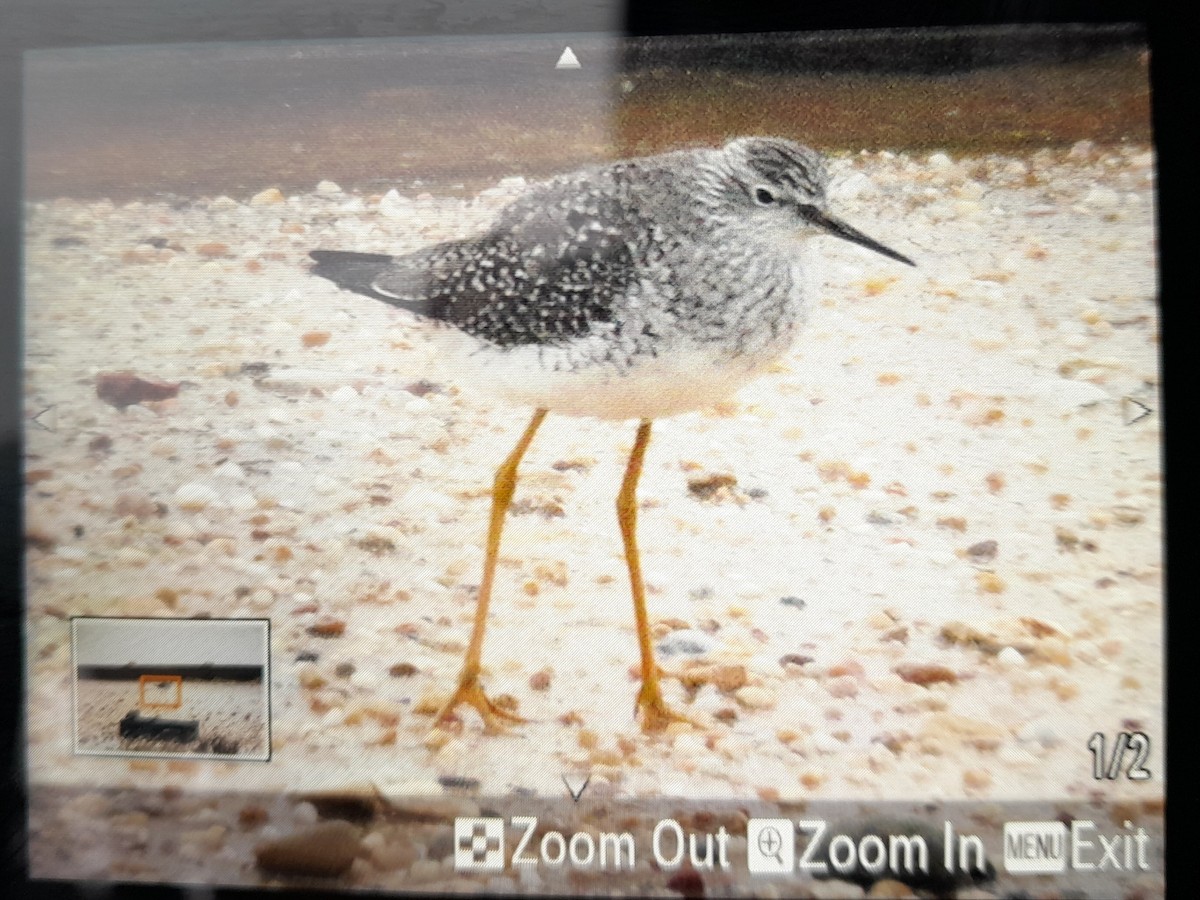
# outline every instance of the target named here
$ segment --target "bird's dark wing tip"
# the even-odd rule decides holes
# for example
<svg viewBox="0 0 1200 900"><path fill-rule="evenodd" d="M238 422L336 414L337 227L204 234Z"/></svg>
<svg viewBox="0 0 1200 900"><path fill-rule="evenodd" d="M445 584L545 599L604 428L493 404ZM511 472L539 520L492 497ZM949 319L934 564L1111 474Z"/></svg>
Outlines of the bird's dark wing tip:
<svg viewBox="0 0 1200 900"><path fill-rule="evenodd" d="M370 263L385 264L392 261L393 257L386 254L368 253L345 251L316 249L309 252L310 258L320 265L329 265L363 263Z"/></svg>

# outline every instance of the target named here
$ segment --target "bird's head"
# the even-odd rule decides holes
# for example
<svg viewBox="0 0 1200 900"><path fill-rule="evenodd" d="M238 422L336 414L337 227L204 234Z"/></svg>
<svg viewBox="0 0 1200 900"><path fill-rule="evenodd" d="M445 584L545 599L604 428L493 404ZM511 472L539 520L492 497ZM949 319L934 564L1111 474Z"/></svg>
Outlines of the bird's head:
<svg viewBox="0 0 1200 900"><path fill-rule="evenodd" d="M793 235L799 227L832 234L909 265L915 265L910 259L878 242L828 213L826 194L829 178L822 156L814 150L782 138L760 137L742 137L729 142L722 150L726 166L726 190L732 194L728 198L745 218L771 230Z"/></svg>

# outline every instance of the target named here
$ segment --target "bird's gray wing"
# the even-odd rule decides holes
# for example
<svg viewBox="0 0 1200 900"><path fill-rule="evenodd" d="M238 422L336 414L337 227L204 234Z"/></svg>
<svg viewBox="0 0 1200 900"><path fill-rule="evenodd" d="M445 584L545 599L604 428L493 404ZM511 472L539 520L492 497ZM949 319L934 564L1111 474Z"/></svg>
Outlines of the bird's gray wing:
<svg viewBox="0 0 1200 900"><path fill-rule="evenodd" d="M403 257L313 250L314 272L344 287L453 326L502 347L560 343L586 335L603 322L619 328L619 311L637 285L638 242L632 238L629 206L619 198L603 197L591 203L581 186L552 182L530 189L501 213L493 227L479 237L443 243Z"/></svg>

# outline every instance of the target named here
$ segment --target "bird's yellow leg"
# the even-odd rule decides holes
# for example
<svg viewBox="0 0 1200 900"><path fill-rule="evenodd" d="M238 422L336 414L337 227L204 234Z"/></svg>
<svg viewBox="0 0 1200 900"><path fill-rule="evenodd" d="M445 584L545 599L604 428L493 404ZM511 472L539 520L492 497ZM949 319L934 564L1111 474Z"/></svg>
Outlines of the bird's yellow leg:
<svg viewBox="0 0 1200 900"><path fill-rule="evenodd" d="M537 409L517 444L495 475L491 511L482 580L479 588L471 641L467 650L456 691L435 718L435 727L442 727L450 720L453 710L465 702L478 711L489 731L503 730L503 722L525 722L523 718L496 705L485 694L479 681L483 640L504 521L516 486L518 466L546 414L547 409Z"/></svg>
<svg viewBox="0 0 1200 900"><path fill-rule="evenodd" d="M642 686L636 702L641 713L643 730L649 732L661 731L673 722L695 723L687 717L671 709L663 700L659 679L659 672L654 660L649 621L645 601L645 593L636 534L637 518L637 503L636 490L651 432L651 420L643 420L639 426L616 505L631 585L641 657Z"/></svg>

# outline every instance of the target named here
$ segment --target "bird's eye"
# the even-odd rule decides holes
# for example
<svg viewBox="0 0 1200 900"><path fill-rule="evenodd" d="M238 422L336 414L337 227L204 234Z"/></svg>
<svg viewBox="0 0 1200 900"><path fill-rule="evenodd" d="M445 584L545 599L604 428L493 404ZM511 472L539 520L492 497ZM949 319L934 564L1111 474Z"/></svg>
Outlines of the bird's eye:
<svg viewBox="0 0 1200 900"><path fill-rule="evenodd" d="M754 192L754 198L759 205L766 206L772 205L776 202L776 198L771 191L764 187L757 187Z"/></svg>

